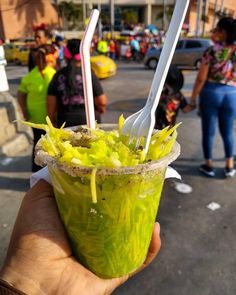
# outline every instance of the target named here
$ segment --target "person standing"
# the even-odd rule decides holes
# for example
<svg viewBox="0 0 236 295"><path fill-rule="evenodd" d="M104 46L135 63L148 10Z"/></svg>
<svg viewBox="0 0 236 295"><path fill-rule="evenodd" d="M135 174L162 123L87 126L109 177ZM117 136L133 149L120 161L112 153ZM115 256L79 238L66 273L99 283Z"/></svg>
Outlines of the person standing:
<svg viewBox="0 0 236 295"><path fill-rule="evenodd" d="M30 50L28 58L28 68L29 72L35 67L36 63L36 55L39 48L47 44L49 40L49 33L46 27L42 24L43 25L38 26L34 29L35 33L34 40L35 38L36 47L30 49Z"/></svg>
<svg viewBox="0 0 236 295"><path fill-rule="evenodd" d="M58 52L57 67L57 69L63 68L66 64L65 65L64 53L64 49L65 47L64 42L64 38L62 36L58 35L55 38L55 42L54 44Z"/></svg>
<svg viewBox="0 0 236 295"><path fill-rule="evenodd" d="M86 119L84 95L83 86L82 73L79 50L80 50L80 40L76 39L70 39L68 42L64 50L64 55L67 61L67 66L56 73L51 82L48 89L47 104L47 111L50 119L54 125L60 127L65 122L65 126L67 127L86 124ZM92 71L92 82L95 110L95 118L99 124L101 121L101 114L106 111L107 98L96 75Z"/></svg>
<svg viewBox="0 0 236 295"><path fill-rule="evenodd" d="M114 40L112 38L109 43L109 57L114 60L115 60L116 56L116 45Z"/></svg>
<svg viewBox="0 0 236 295"><path fill-rule="evenodd" d="M220 133L223 140L226 161L224 173L226 178L235 176L234 161L234 144L233 125L236 112L236 31L236 20L230 17L221 18L212 34L212 39L215 43L204 52L202 59L201 66L194 85L190 102L191 107L196 107L196 98L200 93L200 110L202 125L202 144L205 161L205 163L199 167L201 172L210 177L215 177L212 158L213 158L212 152L215 134L217 120L218 120Z"/></svg>
<svg viewBox="0 0 236 295"><path fill-rule="evenodd" d="M108 55L109 47L108 49L108 44L105 38L103 36L102 39L98 41L97 50L100 54L107 56Z"/></svg>
<svg viewBox="0 0 236 295"><path fill-rule="evenodd" d="M130 43L132 55L134 60L136 60L137 56L140 51L140 46L139 42L136 38L132 37L130 39Z"/></svg>
<svg viewBox="0 0 236 295"><path fill-rule="evenodd" d="M45 45L39 48L35 58L36 65L26 76L22 78L17 94L18 102L22 111L25 120L34 123L46 123L46 117L47 113L46 108L46 100L47 90L49 83L56 72L54 68L56 64L57 55L55 55L55 48L49 45ZM32 164L32 173L37 171L42 168L34 163L34 154L35 146L38 141L45 132L39 129L33 128L33 141Z"/></svg>

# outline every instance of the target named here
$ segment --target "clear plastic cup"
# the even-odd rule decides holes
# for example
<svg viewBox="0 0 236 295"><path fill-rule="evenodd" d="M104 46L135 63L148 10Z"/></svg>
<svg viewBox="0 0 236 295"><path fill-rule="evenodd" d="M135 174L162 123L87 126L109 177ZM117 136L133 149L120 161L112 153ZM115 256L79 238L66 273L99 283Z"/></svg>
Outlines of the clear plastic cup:
<svg viewBox="0 0 236 295"><path fill-rule="evenodd" d="M90 183L92 168L75 166L71 170L65 165L59 164L52 158L43 154L38 151L36 155L37 162L46 165L47 163L60 215L68 235L74 255L78 260L82 264L98 276L104 278L112 278L119 277L134 271L144 262L148 249L159 204L167 166L178 157L180 150L180 145L176 142L169 154L159 160L131 167L107 168L98 169L96 175L97 204L92 202ZM100 127L105 130L117 128L117 125L106 125L104 124Z"/></svg>

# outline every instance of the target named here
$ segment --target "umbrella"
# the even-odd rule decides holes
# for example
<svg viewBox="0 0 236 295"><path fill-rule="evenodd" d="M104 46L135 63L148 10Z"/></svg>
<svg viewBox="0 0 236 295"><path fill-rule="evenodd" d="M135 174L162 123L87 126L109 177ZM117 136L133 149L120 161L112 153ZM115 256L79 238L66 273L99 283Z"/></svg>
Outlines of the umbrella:
<svg viewBox="0 0 236 295"><path fill-rule="evenodd" d="M146 29L148 29L151 33L156 34L158 33L158 30L155 25L151 24L149 25L148 26L147 24Z"/></svg>

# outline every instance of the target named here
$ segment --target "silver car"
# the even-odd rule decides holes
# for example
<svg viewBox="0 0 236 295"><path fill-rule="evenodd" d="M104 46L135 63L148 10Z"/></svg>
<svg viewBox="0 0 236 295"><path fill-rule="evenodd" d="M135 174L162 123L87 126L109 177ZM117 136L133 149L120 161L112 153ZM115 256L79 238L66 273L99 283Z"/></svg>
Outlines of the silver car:
<svg viewBox="0 0 236 295"><path fill-rule="evenodd" d="M177 44L172 63L182 68L193 68L198 69L200 65L200 61L203 53L209 46L213 45L213 42L209 39L198 38L194 39L190 38L192 39L180 39ZM161 46L157 48L150 48L146 54L145 58L144 59L144 65L151 69L155 69L156 68L161 52L162 48Z"/></svg>

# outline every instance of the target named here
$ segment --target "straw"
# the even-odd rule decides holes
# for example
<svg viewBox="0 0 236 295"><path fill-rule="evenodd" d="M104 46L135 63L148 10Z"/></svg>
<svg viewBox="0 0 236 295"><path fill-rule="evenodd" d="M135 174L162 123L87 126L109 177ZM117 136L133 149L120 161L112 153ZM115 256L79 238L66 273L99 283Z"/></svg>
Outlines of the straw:
<svg viewBox="0 0 236 295"><path fill-rule="evenodd" d="M93 9L91 14L88 25L83 36L80 46L80 50L81 62L82 72L83 84L85 104L86 116L87 126L92 129L95 129L96 126L95 121L95 117L94 104L92 84L91 66L90 61L90 48L92 39L97 23L99 15L99 11L97 9Z"/></svg>

